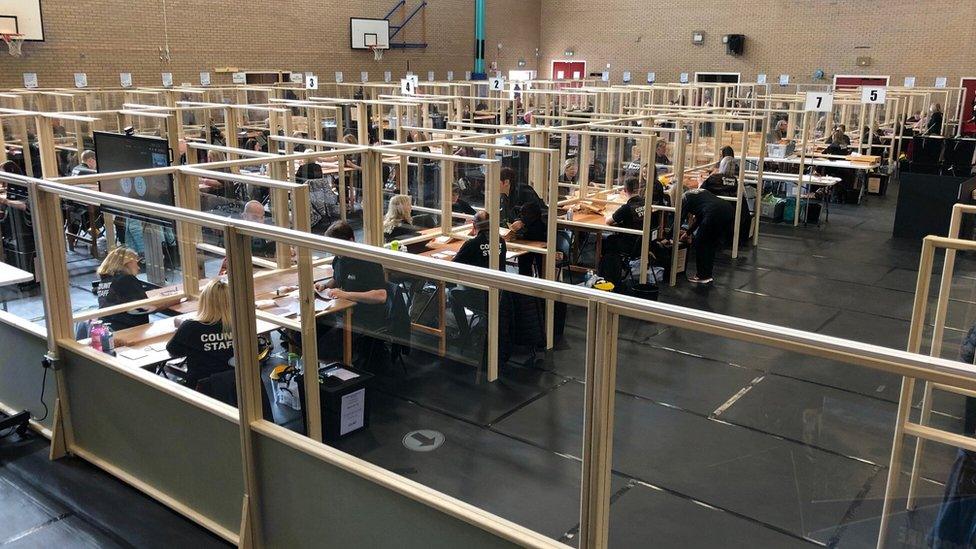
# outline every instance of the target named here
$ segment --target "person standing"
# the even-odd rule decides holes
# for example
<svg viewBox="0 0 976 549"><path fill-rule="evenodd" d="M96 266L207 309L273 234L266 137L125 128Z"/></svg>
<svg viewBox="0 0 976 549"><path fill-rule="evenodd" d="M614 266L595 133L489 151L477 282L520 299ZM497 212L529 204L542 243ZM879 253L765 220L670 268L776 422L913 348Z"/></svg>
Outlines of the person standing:
<svg viewBox="0 0 976 549"><path fill-rule="evenodd" d="M725 201L706 189L699 188L686 191L682 200L682 211L689 219L687 229L681 233L681 240L691 243L696 256L696 276L688 278L690 282L697 284L709 284L713 282L714 258L723 239L731 230L734 218L734 207L731 202Z"/></svg>

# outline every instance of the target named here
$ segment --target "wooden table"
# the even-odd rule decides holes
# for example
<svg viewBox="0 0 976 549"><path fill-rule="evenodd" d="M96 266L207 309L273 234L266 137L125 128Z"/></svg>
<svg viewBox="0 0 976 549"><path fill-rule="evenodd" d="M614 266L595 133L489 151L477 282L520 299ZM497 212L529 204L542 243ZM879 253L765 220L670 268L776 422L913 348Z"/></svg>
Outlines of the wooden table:
<svg viewBox="0 0 976 549"><path fill-rule="evenodd" d="M35 277L32 273L14 267L5 263L0 263L0 287L5 287L32 281ZM3 310L7 311L7 300L4 298L2 305Z"/></svg>

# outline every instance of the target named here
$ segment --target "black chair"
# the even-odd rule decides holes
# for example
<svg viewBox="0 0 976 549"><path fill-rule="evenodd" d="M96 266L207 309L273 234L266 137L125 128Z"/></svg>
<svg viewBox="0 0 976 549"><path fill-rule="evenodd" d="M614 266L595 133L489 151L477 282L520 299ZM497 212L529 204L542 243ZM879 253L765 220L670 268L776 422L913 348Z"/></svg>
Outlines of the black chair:
<svg viewBox="0 0 976 549"><path fill-rule="evenodd" d="M571 257L572 241L571 232L561 230L556 232L556 251L562 253L562 259L555 262L556 274L556 279L561 281L564 270L572 265Z"/></svg>

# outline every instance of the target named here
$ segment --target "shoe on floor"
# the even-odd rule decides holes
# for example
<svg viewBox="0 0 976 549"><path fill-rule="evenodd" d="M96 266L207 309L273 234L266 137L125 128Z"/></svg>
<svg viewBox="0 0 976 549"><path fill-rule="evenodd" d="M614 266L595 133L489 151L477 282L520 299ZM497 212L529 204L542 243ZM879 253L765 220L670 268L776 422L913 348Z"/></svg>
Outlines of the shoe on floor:
<svg viewBox="0 0 976 549"><path fill-rule="evenodd" d="M688 281L695 284L709 284L713 282L713 278L711 278L701 279L696 276L692 277L688 277Z"/></svg>

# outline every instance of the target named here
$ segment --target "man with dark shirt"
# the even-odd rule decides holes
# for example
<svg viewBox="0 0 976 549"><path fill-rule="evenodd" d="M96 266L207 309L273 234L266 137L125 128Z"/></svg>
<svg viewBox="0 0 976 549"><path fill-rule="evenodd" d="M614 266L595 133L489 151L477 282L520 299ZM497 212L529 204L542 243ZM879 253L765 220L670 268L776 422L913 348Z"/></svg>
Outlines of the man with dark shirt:
<svg viewBox="0 0 976 549"><path fill-rule="evenodd" d="M714 258L723 237L731 230L734 217L734 207L731 202L722 199L705 189L699 188L686 191L682 200L682 213L690 218L687 229L682 232L681 239L685 241L692 241L695 252L697 275L688 279L695 284L710 284L713 280Z"/></svg>
<svg viewBox="0 0 976 549"><path fill-rule="evenodd" d="M387 287L386 277L382 265L376 263L349 257L337 256L333 262L334 277L317 288L328 296L334 298L343 298L358 303L354 310L354 321L362 326L372 329L379 328L384 324L386 315ZM355 241L353 229L347 222L336 221L328 229L325 236L350 241Z"/></svg>
<svg viewBox="0 0 976 549"><path fill-rule="evenodd" d="M627 201L606 218L607 225L611 226L637 230L643 230L645 211L645 200L640 191L640 181L636 178L629 178L624 183L623 193ZM604 248L606 253L614 252L632 254L640 242L640 236L618 233L613 233L606 238Z"/></svg>
<svg viewBox="0 0 976 549"><path fill-rule="evenodd" d="M480 211L475 214L473 230L476 234L474 238L467 240L455 256L453 262L486 268L490 267L490 228L489 215L487 211ZM480 314L487 314L487 293L483 290L458 286L450 290L450 304L459 328L461 337L466 340L469 335L469 326L465 310L470 309ZM504 240L499 239L499 270L504 271L507 249Z"/></svg>
<svg viewBox="0 0 976 549"><path fill-rule="evenodd" d="M452 212L470 215L474 215L476 211L468 202L460 198L461 188L457 183L454 183L452 187Z"/></svg>

